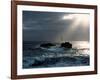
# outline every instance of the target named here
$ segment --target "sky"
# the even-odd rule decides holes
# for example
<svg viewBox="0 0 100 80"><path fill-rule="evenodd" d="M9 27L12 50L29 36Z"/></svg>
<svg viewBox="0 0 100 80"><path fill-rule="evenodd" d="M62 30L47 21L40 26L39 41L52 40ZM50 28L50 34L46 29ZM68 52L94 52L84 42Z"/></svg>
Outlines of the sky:
<svg viewBox="0 0 100 80"><path fill-rule="evenodd" d="M36 11L38 12L34 11L23 11L23 40L26 41L50 41L54 42L71 41L89 41L89 14L83 13L76 13L54 12L42 12Z"/></svg>

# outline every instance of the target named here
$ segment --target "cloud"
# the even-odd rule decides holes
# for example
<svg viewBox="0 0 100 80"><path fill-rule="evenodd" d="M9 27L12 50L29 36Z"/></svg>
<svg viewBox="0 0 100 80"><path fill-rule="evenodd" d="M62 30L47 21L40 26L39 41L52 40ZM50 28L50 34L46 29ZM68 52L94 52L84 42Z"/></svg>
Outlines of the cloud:
<svg viewBox="0 0 100 80"><path fill-rule="evenodd" d="M84 20L80 17L82 15L79 14L77 14L77 16L76 17L74 13L70 13L54 12L40 12L28 11L24 11L23 14L23 39L25 40L40 41L40 40L43 41L56 41L56 42L60 41L60 40L63 35L63 38L66 42L67 40L70 41L68 40L75 41L82 41L87 40L85 41L89 40L89 26L88 24L84 25L88 27L87 28L82 25ZM81 20L79 23L78 20ZM82 14L83 16L86 14ZM88 19L88 17L85 18ZM80 15L80 16L78 16L78 15Z"/></svg>

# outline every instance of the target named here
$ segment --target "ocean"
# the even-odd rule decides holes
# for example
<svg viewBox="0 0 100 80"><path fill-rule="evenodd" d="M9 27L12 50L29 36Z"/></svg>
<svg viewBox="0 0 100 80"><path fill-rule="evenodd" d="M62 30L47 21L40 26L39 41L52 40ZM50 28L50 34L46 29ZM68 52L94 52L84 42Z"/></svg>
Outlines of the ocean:
<svg viewBox="0 0 100 80"><path fill-rule="evenodd" d="M64 48L60 47L61 43L57 43L53 42L52 43L56 45L55 46L47 47L49 48L40 47L40 44L47 43L48 43L48 42L44 42L40 41L42 42L32 41L23 41L23 59L22 57L23 61L22 59L23 66L21 66L25 69L34 68L43 68L58 67L71 67L75 66L73 67L78 66L89 66L90 62L89 60L90 60L89 44L89 42L85 41L67 41L70 42L72 44L72 48ZM49 42L50 43L52 42Z"/></svg>

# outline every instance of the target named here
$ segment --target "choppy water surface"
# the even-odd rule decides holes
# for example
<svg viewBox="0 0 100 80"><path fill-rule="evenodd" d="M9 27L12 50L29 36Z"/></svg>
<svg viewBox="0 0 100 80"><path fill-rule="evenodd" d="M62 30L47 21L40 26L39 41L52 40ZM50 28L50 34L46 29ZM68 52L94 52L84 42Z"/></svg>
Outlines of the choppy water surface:
<svg viewBox="0 0 100 80"><path fill-rule="evenodd" d="M70 42L73 44L73 48L67 49L60 47L60 43L54 43L57 45L49 48L45 48L39 47L39 44L41 44L41 42L32 42L24 41L23 44L23 68L27 69L30 68L38 68L53 67L60 67L75 66L88 66L89 64L89 43L84 41L85 42L81 41L80 41L75 42L77 41Z"/></svg>

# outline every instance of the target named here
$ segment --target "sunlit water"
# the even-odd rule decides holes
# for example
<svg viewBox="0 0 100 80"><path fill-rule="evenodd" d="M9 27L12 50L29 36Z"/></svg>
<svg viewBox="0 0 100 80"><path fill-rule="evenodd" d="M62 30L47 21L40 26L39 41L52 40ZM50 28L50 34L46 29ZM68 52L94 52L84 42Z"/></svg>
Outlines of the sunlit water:
<svg viewBox="0 0 100 80"><path fill-rule="evenodd" d="M54 43L57 45L49 48L43 48L39 47L40 44L44 42L29 42L24 41L23 44L23 68L27 68L25 69L32 68L38 68L53 67L60 67L75 66L88 66L89 64L89 43L86 41L70 41L71 44L72 42L73 47L69 49L62 48L60 47L60 43Z"/></svg>

